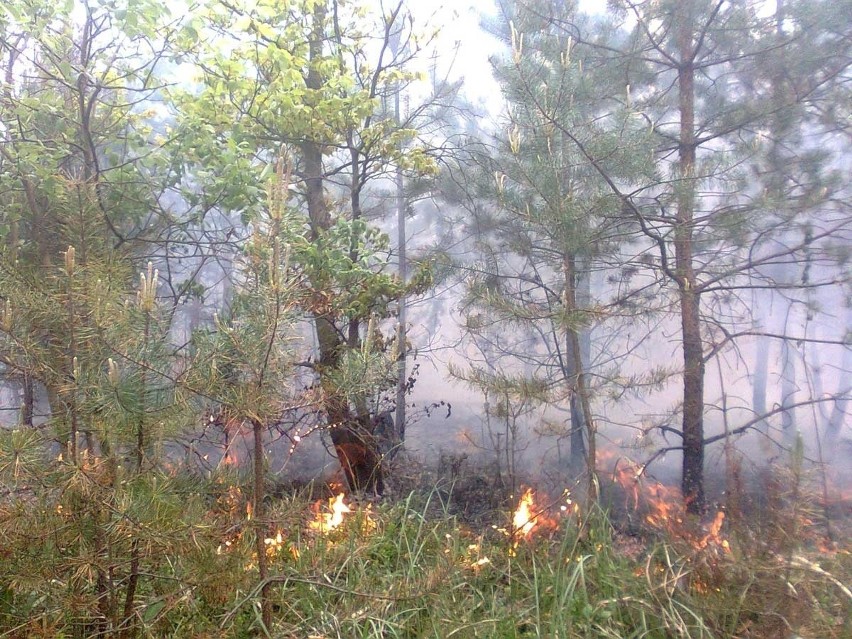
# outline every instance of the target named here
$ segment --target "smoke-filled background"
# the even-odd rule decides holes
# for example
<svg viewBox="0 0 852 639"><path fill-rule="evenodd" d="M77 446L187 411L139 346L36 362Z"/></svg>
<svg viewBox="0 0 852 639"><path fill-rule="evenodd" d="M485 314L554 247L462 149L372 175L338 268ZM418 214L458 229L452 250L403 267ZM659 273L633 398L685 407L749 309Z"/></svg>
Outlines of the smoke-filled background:
<svg viewBox="0 0 852 639"><path fill-rule="evenodd" d="M324 149L325 195L332 207L346 206L358 178L358 215L389 235L385 269L399 273L402 241L408 272L428 267L431 285L405 295L405 332L404 393L374 393L372 413L392 416L407 454L429 465L444 455L470 455L521 478L550 473L575 479L583 473L592 422L600 450L650 463L645 472L677 482L683 461L684 406L700 400L698 444L707 471L719 470L733 450L755 468L785 458L801 437L809 461L843 472L849 444L849 197L842 54L830 49L834 9L799 17L798 8L761 2L743 9L696 7L683 17L669 7L559 5L544 2L424 6L398 8L383 37L364 45L360 58L411 74L384 83L374 96L377 120L397 123L407 137L398 143L432 162L426 174L410 163L377 165L373 175L355 176L345 150ZM162 247L152 261L169 279L159 293L172 303L168 331L173 344L187 343L197 329L214 325L215 314L227 314L246 272L244 248L260 226L239 204L206 200L204 180L222 169L187 166L186 184L163 184L156 205L183 220L178 241L157 230ZM270 443L278 467L303 479L332 471L337 462L323 432L321 413L287 417L287 427L313 432L296 446L288 435ZM44 383L30 389L13 375L3 388L4 422L14 426L28 392L37 424L54 416ZM153 104L151 135L175 131L182 114L156 105L161 96L152 88L137 95L136 111ZM207 81L184 60L163 60L164 76L190 95ZM246 461L251 455L242 426L226 454L205 447L201 457ZM317 359L322 349L309 320L296 329L306 363ZM399 299L378 322L387 344L398 338ZM705 26L688 47L671 32L680 19ZM701 393L685 399L685 367L701 366ZM693 56L693 83L686 94L675 53ZM309 365L292 376L297 393L317 386ZM10 79L29 82L31 68L9 59ZM139 214L130 235L156 224L159 211ZM298 199L306 188L301 164L287 189ZM684 363L684 343L700 339L692 363ZM825 43L799 34L828 27ZM696 315L691 339L682 322L689 311ZM363 338L368 325L363 315L356 332ZM35 237L51 231L33 226Z"/></svg>

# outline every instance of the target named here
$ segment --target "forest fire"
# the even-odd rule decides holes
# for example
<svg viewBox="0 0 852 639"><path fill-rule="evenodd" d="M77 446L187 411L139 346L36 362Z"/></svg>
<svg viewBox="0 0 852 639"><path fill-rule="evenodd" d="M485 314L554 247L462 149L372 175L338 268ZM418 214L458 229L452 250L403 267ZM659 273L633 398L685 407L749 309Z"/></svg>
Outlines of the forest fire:
<svg viewBox="0 0 852 639"><path fill-rule="evenodd" d="M351 507L344 502L344 493L340 492L336 497L329 498L328 503L328 510L322 513L322 502L318 501L314 506L314 510L316 514L315 519L308 523L309 530L326 535L331 532L340 527L344 520L344 516L353 512Z"/></svg>
<svg viewBox="0 0 852 639"><path fill-rule="evenodd" d="M728 541L721 536L721 529L725 519L725 512L718 511L712 523L710 524L708 533L698 541L698 545L701 550L711 545L714 545L723 549L727 552L730 552L730 546Z"/></svg>
<svg viewBox="0 0 852 639"><path fill-rule="evenodd" d="M644 497L650 511L645 517L645 521L654 528L669 530L674 526L678 526L683 523L684 510L677 492L661 484L653 484L645 488ZM636 482L633 488L638 488L640 484Z"/></svg>
<svg viewBox="0 0 852 639"><path fill-rule="evenodd" d="M537 517L533 511L535 502L534 501L532 489L527 489L522 496L518 506L513 515L513 528L516 538L521 538L525 539L529 537L537 523Z"/></svg>
<svg viewBox="0 0 852 639"><path fill-rule="evenodd" d="M343 523L344 515L352 512L351 507L344 502L344 493L340 493L335 497L328 499L328 512L322 512L318 509L321 502L317 502L317 508L316 517L314 521L309 522L308 526L310 530L323 534L327 534L336 529Z"/></svg>
<svg viewBox="0 0 852 639"><path fill-rule="evenodd" d="M345 495L341 491L336 497L332 497L327 500L327 505L323 505L323 500L319 500L313 504L311 509L315 516L313 521L308 522L308 530L322 535L328 535L339 528L353 516L357 516L358 529L363 533L369 532L377 528L369 503L366 507L357 509L344 501Z"/></svg>
<svg viewBox="0 0 852 639"><path fill-rule="evenodd" d="M558 521L547 514L548 507L537 506L535 493L532 488L528 488L521 497L517 507L513 513L511 530L508 534L512 539L512 547L510 551L511 556L522 541L528 541L532 539L534 530L553 532L558 526ZM561 512L568 514L576 514L576 506L566 494L566 503L560 507Z"/></svg>
<svg viewBox="0 0 852 639"><path fill-rule="evenodd" d="M264 539L266 554L269 559L274 559L283 551L288 551L293 559L299 559L301 553L298 547L291 543L287 542L282 531L278 530L274 537L268 537Z"/></svg>
<svg viewBox="0 0 852 639"><path fill-rule="evenodd" d="M658 482L643 482L643 468L631 460L622 457L617 460L611 476L625 493L625 507L634 512L646 511L642 520L652 528L665 533L668 537L684 540L696 550L704 550L710 548L720 549L725 552L730 552L729 542L722 536L721 530L725 520L725 512L718 511L704 534L692 532L687 525L686 506L679 490L664 485Z"/></svg>

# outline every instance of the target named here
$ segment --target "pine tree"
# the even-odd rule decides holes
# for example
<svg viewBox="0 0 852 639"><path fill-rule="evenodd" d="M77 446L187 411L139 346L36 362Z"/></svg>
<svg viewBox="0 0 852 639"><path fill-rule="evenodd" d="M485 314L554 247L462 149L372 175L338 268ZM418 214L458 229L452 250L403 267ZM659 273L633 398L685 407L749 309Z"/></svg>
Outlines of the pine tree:
<svg viewBox="0 0 852 639"><path fill-rule="evenodd" d="M583 135L583 126L566 126L528 86L525 97L545 122L555 126L621 203L623 216L655 251L657 271L672 288L673 311L679 316L683 388L678 450L683 454L682 490L692 513L704 508L704 449L719 437L705 435L705 367L708 360L735 346L739 338L753 335L752 326L742 327L736 315L748 315L749 309L739 305L732 321L718 312L718 299L732 300L753 275L767 282L764 267L783 261L805 267L816 254L831 269L834 240L848 227L848 217L838 213L848 202L843 186L836 182L828 155L818 160L820 142L830 134L818 116L836 104L838 79L848 66L848 24L830 23L827 3L785 5L784 27L779 34L774 16L762 17L756 3L693 2L612 2L606 19L569 19L542 12L552 26L574 42L580 58L588 61L582 74L597 86L606 86L610 98L574 103L574 110L588 126L618 138L624 129L620 115L626 108L651 136L643 160L651 152L653 171L628 175L612 160L611 149L629 148L629 137L604 146ZM777 124L791 117L803 142L784 165L801 173L786 184L757 195L749 187L749 169L760 165L768 148L770 165L779 146L764 143L769 136L782 134ZM815 281L792 283L768 282L764 286L812 288L836 286L837 278L830 274ZM766 215L765 195L785 193L782 215ZM750 421L733 430L743 433L754 425ZM781 236L786 240L772 249L772 243ZM771 179L785 181L770 170ZM783 62L795 58L796 66Z"/></svg>

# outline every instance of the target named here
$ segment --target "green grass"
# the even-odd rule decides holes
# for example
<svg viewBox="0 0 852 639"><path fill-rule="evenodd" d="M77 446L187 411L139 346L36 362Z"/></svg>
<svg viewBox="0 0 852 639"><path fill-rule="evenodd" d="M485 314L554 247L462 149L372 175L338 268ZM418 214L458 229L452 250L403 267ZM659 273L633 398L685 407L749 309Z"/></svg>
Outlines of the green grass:
<svg viewBox="0 0 852 639"><path fill-rule="evenodd" d="M138 636L188 638L265 636L303 638L461 639L476 638L682 638L799 636L826 639L850 637L850 600L842 588L852 582L852 560L847 548L826 556L804 547L772 549L748 542L748 530L724 530L732 545L729 553L716 546L699 551L677 537L623 538L602 510L563 520L558 530L520 545L513 554L507 534L489 526L477 530L462 524L425 497L354 512L341 529L324 536L306 531L312 514L308 499L293 495L270 505L270 534L281 531L282 544L270 546L273 626L265 631L260 626L258 581L250 526L246 525L240 493L220 487L215 501L186 497L183 520L171 520L167 538L147 538L138 612L142 630ZM0 637L89 636L97 611L83 559L60 552L68 522L46 508L42 525L54 527L23 546L23 538L5 535L3 552L15 554L0 588ZM0 531L11 529L11 516L37 518L39 513L5 510ZM115 588L120 591L121 564L117 563ZM25 572L38 570L39 579L25 579ZM74 578L80 585L71 593Z"/></svg>

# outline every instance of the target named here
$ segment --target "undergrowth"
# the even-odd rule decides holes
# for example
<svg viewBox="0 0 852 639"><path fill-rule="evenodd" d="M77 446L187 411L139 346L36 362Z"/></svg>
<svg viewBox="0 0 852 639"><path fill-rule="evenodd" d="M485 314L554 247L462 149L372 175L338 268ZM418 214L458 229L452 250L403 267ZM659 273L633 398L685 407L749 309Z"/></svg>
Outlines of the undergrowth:
<svg viewBox="0 0 852 639"><path fill-rule="evenodd" d="M725 543L697 547L694 536L648 534L640 538L620 533L602 509L563 518L556 529L513 545L510 531L496 526L470 527L435 505L435 495L411 495L398 503L353 507L340 528L329 532L310 530L307 522L317 516L307 496L286 496L270 503L267 547L274 623L263 629L258 604L260 589L252 526L247 524L245 492L235 485L215 480L202 491L172 479L172 499L150 504L154 512L139 513L140 519L171 522L167 530L146 535L139 591L139 623L134 635L147 637L420 638L614 638L808 637L830 639L852 636L849 584L852 580L852 557L847 546L821 552L803 537L799 543L782 534L757 538L742 520L725 526ZM86 522L68 520L60 492L51 503L7 503L0 507L0 584L0 637L82 637L97 635L99 608L93 566L108 559L86 553ZM122 536L121 521L105 532L118 545Z"/></svg>

